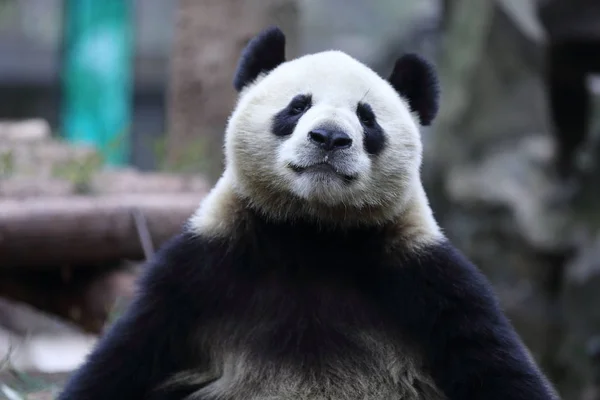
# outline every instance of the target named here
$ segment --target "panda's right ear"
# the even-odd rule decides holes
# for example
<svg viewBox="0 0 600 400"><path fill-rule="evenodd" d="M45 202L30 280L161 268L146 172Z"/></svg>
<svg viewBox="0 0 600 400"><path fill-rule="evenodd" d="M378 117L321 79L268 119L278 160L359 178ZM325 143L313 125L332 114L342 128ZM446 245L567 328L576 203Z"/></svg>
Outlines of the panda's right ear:
<svg viewBox="0 0 600 400"><path fill-rule="evenodd" d="M407 100L411 108L419 117L421 124L424 126L430 125L438 113L439 105L439 83L437 74L433 65L421 57L415 54L405 54L396 60L393 70L388 80L399 94Z"/></svg>
<svg viewBox="0 0 600 400"><path fill-rule="evenodd" d="M281 30L275 25L266 29L250 40L243 50L235 72L233 84L235 89L239 92L247 85L251 83L262 73L267 73L274 69L285 61L285 36Z"/></svg>

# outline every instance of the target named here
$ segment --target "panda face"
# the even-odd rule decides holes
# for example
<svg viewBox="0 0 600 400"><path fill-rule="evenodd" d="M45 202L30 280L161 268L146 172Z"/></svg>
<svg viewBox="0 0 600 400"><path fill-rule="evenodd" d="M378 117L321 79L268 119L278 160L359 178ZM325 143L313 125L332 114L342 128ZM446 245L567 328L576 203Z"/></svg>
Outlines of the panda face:
<svg viewBox="0 0 600 400"><path fill-rule="evenodd" d="M277 196L311 204L349 207L381 206L401 202L419 174L422 150L417 118L411 113L407 103L388 82L364 65L342 52L329 51L306 56L281 64L265 76L261 76L242 91L238 104L229 121L226 136L226 156L229 172L233 174L239 190L252 199Z"/></svg>

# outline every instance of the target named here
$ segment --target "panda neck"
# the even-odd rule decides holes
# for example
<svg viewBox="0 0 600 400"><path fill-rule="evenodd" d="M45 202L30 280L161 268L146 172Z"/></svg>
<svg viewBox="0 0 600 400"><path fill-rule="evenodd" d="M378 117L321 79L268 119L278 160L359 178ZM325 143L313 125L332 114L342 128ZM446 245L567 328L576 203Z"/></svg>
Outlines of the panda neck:
<svg viewBox="0 0 600 400"><path fill-rule="evenodd" d="M368 235L374 237L386 233L386 239L399 245L412 247L437 242L444 238L434 218L424 191L420 183L414 186L414 193L407 200L404 207L386 221L372 224L340 224L333 220L297 217L302 214L300 209L287 212L296 218L284 218L281 214L269 214L265 209L237 191L233 180L226 173L217 183L188 222L188 229L193 233L208 237L221 238L228 238L239 234L282 235L288 236L305 235L320 237L338 236L346 239Z"/></svg>

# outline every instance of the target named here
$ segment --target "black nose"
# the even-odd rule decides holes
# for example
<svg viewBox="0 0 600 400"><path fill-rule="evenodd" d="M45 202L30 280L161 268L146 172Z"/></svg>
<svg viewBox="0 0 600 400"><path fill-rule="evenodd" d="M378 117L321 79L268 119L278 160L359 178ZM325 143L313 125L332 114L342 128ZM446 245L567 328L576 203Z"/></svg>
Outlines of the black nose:
<svg viewBox="0 0 600 400"><path fill-rule="evenodd" d="M320 147L327 151L339 150L349 148L352 144L352 139L345 133L337 130L323 129L316 129L309 132L308 136L311 141Z"/></svg>

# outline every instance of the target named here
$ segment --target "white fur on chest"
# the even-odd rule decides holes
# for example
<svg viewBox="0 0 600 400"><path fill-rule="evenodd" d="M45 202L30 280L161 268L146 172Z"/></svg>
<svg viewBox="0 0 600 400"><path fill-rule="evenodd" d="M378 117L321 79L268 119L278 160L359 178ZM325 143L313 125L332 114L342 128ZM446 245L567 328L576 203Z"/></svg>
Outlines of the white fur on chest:
<svg viewBox="0 0 600 400"><path fill-rule="evenodd" d="M398 350L397 346L383 340L377 336L362 334L360 339L369 356L350 354L340 357L319 360L319 369L311 372L299 367L278 365L273 361L261 359L260 355L251 355L242 350L229 350L217 355L215 368L219 377L194 394L190 399L267 400L442 400L430 378L421 373L415 359Z"/></svg>

